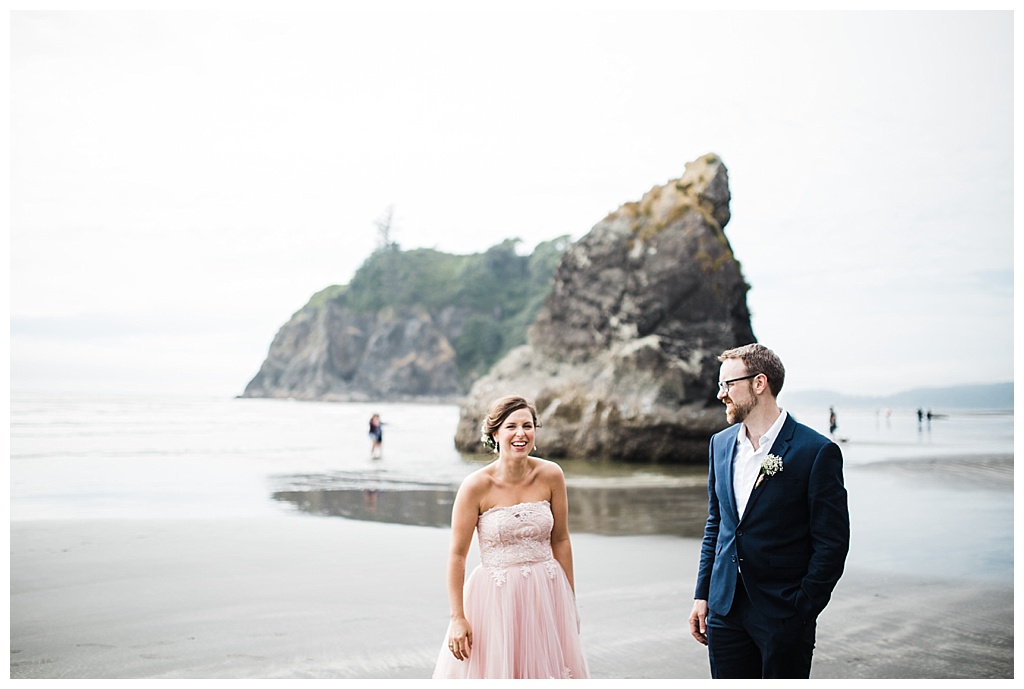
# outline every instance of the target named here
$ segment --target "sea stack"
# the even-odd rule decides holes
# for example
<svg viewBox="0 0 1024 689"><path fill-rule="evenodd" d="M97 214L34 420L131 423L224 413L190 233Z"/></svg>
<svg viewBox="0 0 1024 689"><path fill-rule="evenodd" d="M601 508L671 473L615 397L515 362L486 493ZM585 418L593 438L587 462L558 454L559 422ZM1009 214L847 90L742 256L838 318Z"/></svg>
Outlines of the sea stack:
<svg viewBox="0 0 1024 689"><path fill-rule="evenodd" d="M682 177L651 189L640 201L623 204L565 252L555 272L553 289L528 332L527 344L513 350L473 385L462 407L455 442L461 451L481 452L480 424L490 401L505 394L520 394L536 402L541 425L537 454L544 457L665 463L706 463L708 437L726 426L724 407L717 399L718 355L725 349L755 341L746 302L748 287L723 229L730 218L727 168L716 155L708 154L686 165Z"/></svg>

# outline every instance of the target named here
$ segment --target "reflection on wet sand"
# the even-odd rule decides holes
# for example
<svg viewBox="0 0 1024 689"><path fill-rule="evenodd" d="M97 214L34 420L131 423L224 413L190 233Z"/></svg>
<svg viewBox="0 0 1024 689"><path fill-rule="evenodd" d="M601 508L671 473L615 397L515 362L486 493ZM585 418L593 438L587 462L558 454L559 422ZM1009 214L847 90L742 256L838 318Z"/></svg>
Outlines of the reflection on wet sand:
<svg viewBox="0 0 1024 689"><path fill-rule="evenodd" d="M345 488L341 489L318 489L275 492L273 496L275 500L292 503L301 511L316 514L342 517L350 519L425 526L441 526L449 523L454 492L448 489L420 489L398 490L371 488Z"/></svg>
<svg viewBox="0 0 1024 689"><path fill-rule="evenodd" d="M611 535L671 535L687 537L701 537L707 514L707 486L699 481L674 481L667 485L619 486L602 482L568 486L570 509L570 528L572 532ZM300 511L359 520L438 527L449 527L455 487L416 488L412 487L390 488L372 486L339 488L317 487L273 492L275 500L294 504ZM289 487L299 488L293 476Z"/></svg>

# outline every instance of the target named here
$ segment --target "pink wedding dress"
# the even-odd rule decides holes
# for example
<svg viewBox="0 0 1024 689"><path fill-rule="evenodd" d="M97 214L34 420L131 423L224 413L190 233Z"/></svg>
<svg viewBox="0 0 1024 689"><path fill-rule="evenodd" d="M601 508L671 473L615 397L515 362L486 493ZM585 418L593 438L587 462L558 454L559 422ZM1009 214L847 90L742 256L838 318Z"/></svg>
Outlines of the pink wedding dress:
<svg viewBox="0 0 1024 689"><path fill-rule="evenodd" d="M477 527L481 564L469 575L464 588L464 609L474 637L468 660L456 660L444 641L433 675L434 679L530 678L534 679L561 678L585 679L589 676L579 636L579 618L574 595L564 571L552 555L549 537L554 523L549 503L544 501L492 508L479 516Z"/></svg>

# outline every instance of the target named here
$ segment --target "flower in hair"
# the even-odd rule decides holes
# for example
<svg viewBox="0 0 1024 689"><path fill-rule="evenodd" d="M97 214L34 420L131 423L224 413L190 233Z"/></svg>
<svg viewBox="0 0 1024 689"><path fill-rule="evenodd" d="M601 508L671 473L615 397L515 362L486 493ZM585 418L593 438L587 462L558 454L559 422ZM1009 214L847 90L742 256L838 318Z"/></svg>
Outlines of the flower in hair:
<svg viewBox="0 0 1024 689"><path fill-rule="evenodd" d="M497 452L498 448L497 443L492 436L486 431L486 420L481 427L481 442L492 452Z"/></svg>

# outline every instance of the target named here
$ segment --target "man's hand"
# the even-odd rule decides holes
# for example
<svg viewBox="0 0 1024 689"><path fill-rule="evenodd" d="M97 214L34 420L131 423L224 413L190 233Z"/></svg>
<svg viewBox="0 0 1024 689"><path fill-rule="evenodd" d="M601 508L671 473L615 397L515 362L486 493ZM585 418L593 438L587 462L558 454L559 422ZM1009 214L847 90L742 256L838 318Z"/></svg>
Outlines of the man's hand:
<svg viewBox="0 0 1024 689"><path fill-rule="evenodd" d="M696 640L703 645L707 645L707 622L708 604L706 600L696 599L689 619L691 633Z"/></svg>

